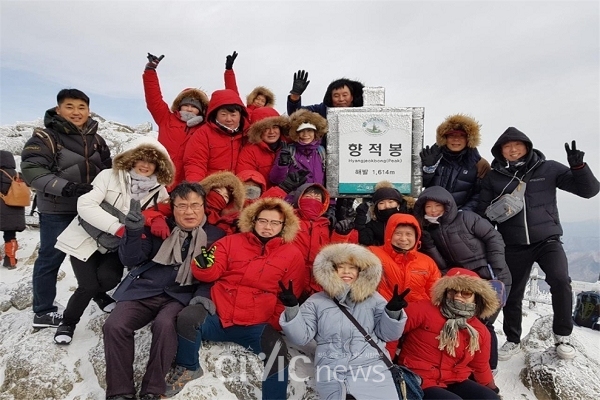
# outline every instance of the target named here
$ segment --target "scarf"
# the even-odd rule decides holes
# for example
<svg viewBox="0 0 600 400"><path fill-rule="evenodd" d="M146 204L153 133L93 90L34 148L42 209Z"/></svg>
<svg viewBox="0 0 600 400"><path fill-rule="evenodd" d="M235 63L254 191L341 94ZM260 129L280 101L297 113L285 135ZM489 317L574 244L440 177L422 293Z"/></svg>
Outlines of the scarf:
<svg viewBox="0 0 600 400"><path fill-rule="evenodd" d="M178 226L175 227L168 238L164 241L152 261L162 265L179 265L176 281L181 287L193 284L193 276L191 270L191 263L194 257L201 253L201 248L207 245L207 236L205 232L202 228L206 221L206 216L199 226L190 231L184 231ZM182 260L182 253L181 248L190 233L192 237L189 244L189 249L184 260Z"/></svg>
<svg viewBox="0 0 600 400"><path fill-rule="evenodd" d="M439 224L439 223L438 219L444 215L442 214L443 215L435 216L437 217L426 215L424 215L424 219L428 221L430 223L435 224Z"/></svg>
<svg viewBox="0 0 600 400"><path fill-rule="evenodd" d="M197 115L191 112L187 111L180 111L180 119L185 122L188 127L192 127L198 125L203 121L203 117L201 115Z"/></svg>
<svg viewBox="0 0 600 400"><path fill-rule="evenodd" d="M310 153L314 151L318 151L321 141L319 140L315 140L310 143L302 143L298 141L296 143L296 152L307 156L311 154Z"/></svg>
<svg viewBox="0 0 600 400"><path fill-rule="evenodd" d="M322 213L323 209L323 203L316 199L308 198L300 198L298 201L298 208L299 212L303 218L313 221L317 219Z"/></svg>
<svg viewBox="0 0 600 400"><path fill-rule="evenodd" d="M474 316L476 305L473 303L464 303L448 299L445 299L440 306L440 311L447 319L438 337L435 338L439 340L438 349L442 350L446 349L447 353L452 357L456 357L455 348L459 346L458 339L458 330L466 328L470 336L468 348L470 354L473 355L476 351L480 349L479 342L479 333L466 321Z"/></svg>
<svg viewBox="0 0 600 400"><path fill-rule="evenodd" d="M387 222L391 216L395 214L400 212L398 208L392 208L381 210L380 210L375 207L375 208L374 212L378 220L384 223L388 223Z"/></svg>
<svg viewBox="0 0 600 400"><path fill-rule="evenodd" d="M218 193L211 189L205 197L205 211L207 218L209 224L216 226L224 230L228 235L236 232L236 221L239 216L239 210L236 209L233 199L228 203L225 203L224 198Z"/></svg>
<svg viewBox="0 0 600 400"><path fill-rule="evenodd" d="M156 174L147 177L137 174L133 169L128 172L131 178L131 196L136 200L140 201L149 194L149 191L158 185L157 180Z"/></svg>

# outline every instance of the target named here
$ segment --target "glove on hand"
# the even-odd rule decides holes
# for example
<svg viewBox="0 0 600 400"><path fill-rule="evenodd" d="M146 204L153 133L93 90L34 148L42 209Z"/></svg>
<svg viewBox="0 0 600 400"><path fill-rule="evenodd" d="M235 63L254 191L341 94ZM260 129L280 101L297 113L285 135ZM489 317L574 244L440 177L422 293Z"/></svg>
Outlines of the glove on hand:
<svg viewBox="0 0 600 400"><path fill-rule="evenodd" d="M227 55L226 59L226 63L225 66L226 70L231 70L233 66L234 62L237 57L238 54L235 50L232 55Z"/></svg>
<svg viewBox="0 0 600 400"><path fill-rule="evenodd" d="M354 224L356 229L360 229L359 230L364 228L367 222L367 216L369 208L369 207L368 203L364 202L357 206L356 211L356 216L354 220Z"/></svg>
<svg viewBox="0 0 600 400"><path fill-rule="evenodd" d="M281 279L278 283L282 291L279 293L278 297L281 301L286 307L294 307L299 304L298 299L293 292L293 284L291 280L289 282L289 287L286 289Z"/></svg>
<svg viewBox="0 0 600 400"><path fill-rule="evenodd" d="M438 161L441 155L441 148L435 144L430 147L426 146L420 153L421 160L423 166L430 167L435 165Z"/></svg>
<svg viewBox="0 0 600 400"><path fill-rule="evenodd" d="M190 300L189 305L202 305L207 310L210 315L214 315L216 312L216 306L213 301L205 297L201 296L196 296Z"/></svg>
<svg viewBox="0 0 600 400"><path fill-rule="evenodd" d="M567 153L568 163L572 169L578 169L583 167L584 163L583 158L585 153L582 151L576 149L576 141L573 139L571 148L570 149L568 143L565 143L565 149Z"/></svg>
<svg viewBox="0 0 600 400"><path fill-rule="evenodd" d="M334 228L336 233L340 234L341 235L346 235L350 233L354 228L354 220L350 218L351 219L346 219L339 221L336 223Z"/></svg>
<svg viewBox="0 0 600 400"><path fill-rule="evenodd" d="M333 230L337 222L337 220L335 216L335 206L330 206L327 210L324 216L329 220L329 226L330 230Z"/></svg>
<svg viewBox="0 0 600 400"><path fill-rule="evenodd" d="M278 165L281 166L289 166L292 162L292 158L290 146L289 146L282 142L282 146L278 157Z"/></svg>
<svg viewBox="0 0 600 400"><path fill-rule="evenodd" d="M169 227L164 217L157 217L152 220L150 227L152 235L159 237L164 240L169 237L171 232Z"/></svg>
<svg viewBox="0 0 600 400"><path fill-rule="evenodd" d="M295 190L306 182L307 178L306 178L310 171L302 170L298 170L300 171L290 173L286 176L285 180L278 185L282 190L289 194Z"/></svg>
<svg viewBox="0 0 600 400"><path fill-rule="evenodd" d="M215 259L215 254L216 246L211 247L207 253L206 247L202 246L201 250L201 254L200 254L193 259L197 267L201 269L206 269L211 267L214 263Z"/></svg>
<svg viewBox="0 0 600 400"><path fill-rule="evenodd" d="M305 91L310 81L308 81L308 73L303 70L299 70L294 76L293 86L290 92L291 94L300 95Z"/></svg>
<svg viewBox="0 0 600 400"><path fill-rule="evenodd" d="M125 226L127 230L139 230L143 229L145 221L145 217L143 215L141 211L141 203L137 200L131 198L130 205L130 209L126 217L125 222Z"/></svg>
<svg viewBox="0 0 600 400"><path fill-rule="evenodd" d="M87 193L93 189L93 185L86 183L79 183L69 182L62 190L61 195L64 197L78 197L82 195Z"/></svg>
<svg viewBox="0 0 600 400"><path fill-rule="evenodd" d="M164 57L164 54L159 57L157 57L150 53L149 52L147 56L148 62L146 65L145 69L148 69L155 70L158 65L160 62Z"/></svg>
<svg viewBox="0 0 600 400"><path fill-rule="evenodd" d="M390 311L397 311L401 310L407 306L408 304L405 299L406 295L410 292L410 288L408 288L398 295L398 287L397 283L394 287L393 295L389 302L387 303L386 308Z"/></svg>

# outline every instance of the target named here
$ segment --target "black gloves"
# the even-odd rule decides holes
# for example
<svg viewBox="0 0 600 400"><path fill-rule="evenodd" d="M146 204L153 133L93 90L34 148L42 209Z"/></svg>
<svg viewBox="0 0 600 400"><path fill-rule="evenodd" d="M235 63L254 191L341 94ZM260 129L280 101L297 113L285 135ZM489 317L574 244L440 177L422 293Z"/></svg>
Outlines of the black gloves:
<svg viewBox="0 0 600 400"><path fill-rule="evenodd" d="M286 143L282 143L282 146L279 154L278 161L278 165L281 166L289 166L292 162L292 158L290 146L285 144Z"/></svg>
<svg viewBox="0 0 600 400"><path fill-rule="evenodd" d="M300 171L290 173L286 176L285 180L278 185L278 186L288 194L294 191L299 187L305 183L307 179L306 177L310 172L306 170L298 170Z"/></svg>
<svg viewBox="0 0 600 400"><path fill-rule="evenodd" d="M330 230L333 230L337 221L336 217L335 216L335 206L332 206L330 205L326 212L324 216L329 220L329 226Z"/></svg>
<svg viewBox="0 0 600 400"><path fill-rule="evenodd" d="M148 62L146 65L145 69L148 69L155 70L158 65L160 62L164 57L164 54L159 57L157 57L150 53L149 52L147 56Z"/></svg>
<svg viewBox="0 0 600 400"><path fill-rule="evenodd" d="M340 234L341 235L346 235L350 233L354 227L354 219L350 218L349 219L345 219L337 222L334 228L336 233Z"/></svg>
<svg viewBox="0 0 600 400"><path fill-rule="evenodd" d="M426 146L420 153L421 160L424 167L430 167L435 165L438 161L441 155L441 148L435 144L430 147Z"/></svg>
<svg viewBox="0 0 600 400"><path fill-rule="evenodd" d="M201 269L206 269L211 267L214 263L215 259L215 254L216 246L211 247L207 253L206 247L202 245L201 250L201 254L195 257L194 260L196 266Z"/></svg>
<svg viewBox="0 0 600 400"><path fill-rule="evenodd" d="M367 214L369 209L369 205L366 202L362 201L364 202L357 206L356 211L356 216L354 220L354 224L356 228L360 230L364 228L367 222Z"/></svg>
<svg viewBox="0 0 600 400"><path fill-rule="evenodd" d="M235 50L233 53L233 54L227 56L226 59L225 69L227 70L231 70L233 67L234 62L238 54Z"/></svg>
<svg viewBox="0 0 600 400"><path fill-rule="evenodd" d="M62 188L61 196L66 197L78 197L86 193L87 193L93 189L93 185L86 183L78 183L70 182Z"/></svg>
<svg viewBox="0 0 600 400"><path fill-rule="evenodd" d="M582 151L576 149L576 141L573 139L571 148L570 149L568 143L565 143L565 149L567 153L568 163L572 169L578 169L583 167L584 163L583 158L585 153Z"/></svg>
<svg viewBox="0 0 600 400"><path fill-rule="evenodd" d="M386 308L390 311L398 311L404 309L408 305L407 301L404 299L410 291L409 287L400 294L398 294L398 287L397 283L394 287L393 295L389 302L387 303Z"/></svg>
<svg viewBox="0 0 600 400"><path fill-rule="evenodd" d="M285 307L294 307L299 304L298 299L293 292L293 284L291 280L289 282L289 287L286 289L281 279L278 283L282 291L279 293L278 297Z"/></svg>
<svg viewBox="0 0 600 400"><path fill-rule="evenodd" d="M299 70L294 76L293 86L290 93L300 96L306 89L310 81L308 81L308 73L303 70Z"/></svg>
<svg viewBox="0 0 600 400"><path fill-rule="evenodd" d="M145 221L145 217L143 215L141 211L141 202L132 198L130 202L130 209L126 217L125 222L125 226L128 231L139 230L143 229Z"/></svg>

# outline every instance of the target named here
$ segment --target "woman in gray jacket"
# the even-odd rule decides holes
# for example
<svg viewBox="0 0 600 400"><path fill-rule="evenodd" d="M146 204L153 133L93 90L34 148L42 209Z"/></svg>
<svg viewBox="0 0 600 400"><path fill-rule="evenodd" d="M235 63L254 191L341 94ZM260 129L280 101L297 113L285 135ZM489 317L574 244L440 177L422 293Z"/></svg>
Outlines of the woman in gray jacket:
<svg viewBox="0 0 600 400"><path fill-rule="evenodd" d="M404 299L408 290L398 296L397 290L388 304L376 290L382 275L382 266L378 258L366 248L355 244L344 243L329 245L323 248L315 258L313 272L316 282L322 286L324 291L314 294L299 307L298 302L291 290L292 282L287 289L281 281L282 291L280 298L286 308L279 321L284 333L292 343L303 346L315 338L317 345L314 362L316 385L320 399L384 399L397 398L396 388L390 372L374 347L367 343L364 337L336 303L347 309L379 346L386 355L385 342L398 340L402 334L407 318L402 310L407 304Z"/></svg>

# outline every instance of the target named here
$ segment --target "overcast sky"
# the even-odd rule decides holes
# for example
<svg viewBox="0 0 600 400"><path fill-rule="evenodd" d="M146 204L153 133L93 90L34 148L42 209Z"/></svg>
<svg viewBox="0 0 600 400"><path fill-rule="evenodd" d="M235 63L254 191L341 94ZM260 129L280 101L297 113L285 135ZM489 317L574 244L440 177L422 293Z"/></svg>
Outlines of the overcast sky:
<svg viewBox="0 0 600 400"><path fill-rule="evenodd" d="M341 1L313 2L207 1L0 1L1 76L0 126L34 120L55 104L55 94L64 87L80 88L91 97L91 109L105 118L132 125L152 120L144 104L141 76L148 52L166 55L157 69L165 98L169 105L182 88L198 87L209 93L222 88L225 56L236 50L239 54L234 66L242 99L257 85L268 86L278 97L276 109L285 113L285 98L290 89L294 71L307 69L311 83L302 98L305 104L321 102L328 83L340 77L360 80L367 86L384 86L387 106L425 107L425 145L435 142L435 130L448 114L469 113L482 124L481 155L491 161L490 147L507 127L514 126L524 132L547 157L567 164L564 142L575 139L595 173L599 176L600 96L600 9L598 1L534 2L480 1L363 2ZM600 219L600 196L588 201L563 192L559 196L559 208L563 221Z"/></svg>

